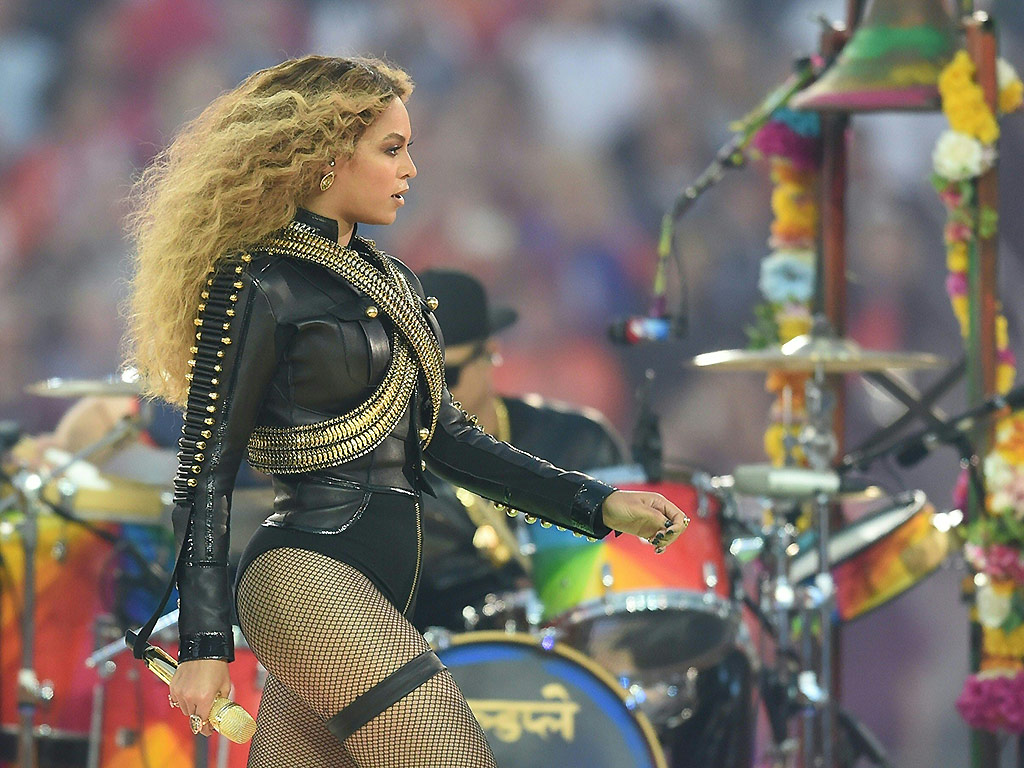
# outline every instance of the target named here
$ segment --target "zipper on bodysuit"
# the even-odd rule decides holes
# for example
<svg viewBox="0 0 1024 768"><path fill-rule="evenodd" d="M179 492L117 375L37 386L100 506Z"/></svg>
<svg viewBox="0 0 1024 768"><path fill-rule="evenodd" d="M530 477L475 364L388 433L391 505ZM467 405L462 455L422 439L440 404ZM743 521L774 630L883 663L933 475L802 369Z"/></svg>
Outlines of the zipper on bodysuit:
<svg viewBox="0 0 1024 768"><path fill-rule="evenodd" d="M403 609L402 614L404 617L410 606L416 591L420 574L423 537L422 532L421 511L420 502L418 498L415 502L416 525L417 531L417 550L416 565L413 580L407 601Z"/></svg>

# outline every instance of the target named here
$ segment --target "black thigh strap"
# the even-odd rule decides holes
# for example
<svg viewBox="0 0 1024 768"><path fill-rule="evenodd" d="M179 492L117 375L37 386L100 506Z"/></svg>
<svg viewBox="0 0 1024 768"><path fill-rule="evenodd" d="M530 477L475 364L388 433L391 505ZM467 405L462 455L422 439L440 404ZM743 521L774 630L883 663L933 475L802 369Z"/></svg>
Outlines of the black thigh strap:
<svg viewBox="0 0 1024 768"><path fill-rule="evenodd" d="M379 714L423 684L446 667L432 650L427 650L405 664L393 673L359 696L348 706L325 722L329 730L340 742L344 742L348 737Z"/></svg>

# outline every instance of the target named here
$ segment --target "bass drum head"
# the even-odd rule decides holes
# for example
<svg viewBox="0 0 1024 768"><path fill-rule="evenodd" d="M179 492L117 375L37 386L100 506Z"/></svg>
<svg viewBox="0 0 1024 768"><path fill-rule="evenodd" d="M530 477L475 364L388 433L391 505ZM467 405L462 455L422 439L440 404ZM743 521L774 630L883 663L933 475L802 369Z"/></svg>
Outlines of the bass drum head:
<svg viewBox="0 0 1024 768"><path fill-rule="evenodd" d="M484 730L500 768L596 768L629 766L633 768L665 768L666 762L647 717L634 709L635 704L607 673L583 655L548 638L501 632L477 632L453 636L448 646L438 650L438 656L451 672Z"/></svg>

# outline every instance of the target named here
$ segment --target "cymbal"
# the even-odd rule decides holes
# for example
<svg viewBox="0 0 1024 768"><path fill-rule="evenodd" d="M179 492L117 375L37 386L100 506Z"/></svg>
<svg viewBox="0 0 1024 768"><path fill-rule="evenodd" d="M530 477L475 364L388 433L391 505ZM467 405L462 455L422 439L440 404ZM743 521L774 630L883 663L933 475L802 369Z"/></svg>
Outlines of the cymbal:
<svg viewBox="0 0 1024 768"><path fill-rule="evenodd" d="M808 334L796 337L780 347L756 350L739 349L715 351L697 355L691 362L693 366L728 371L750 371L765 372L777 370L813 372L820 369L825 373L848 373L882 371L890 369L918 369L942 367L948 363L942 357L927 353L865 350L852 340Z"/></svg>
<svg viewBox="0 0 1024 768"><path fill-rule="evenodd" d="M72 379L56 377L33 383L25 387L25 393L47 397L66 397L77 398L89 396L133 396L141 393L138 374L134 369L128 369L122 373L99 379Z"/></svg>

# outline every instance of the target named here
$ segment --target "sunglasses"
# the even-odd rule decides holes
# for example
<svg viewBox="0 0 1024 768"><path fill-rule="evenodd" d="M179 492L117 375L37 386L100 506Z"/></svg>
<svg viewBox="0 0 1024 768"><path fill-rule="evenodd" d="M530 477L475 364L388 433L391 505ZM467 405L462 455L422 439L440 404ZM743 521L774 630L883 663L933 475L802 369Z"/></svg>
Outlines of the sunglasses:
<svg viewBox="0 0 1024 768"><path fill-rule="evenodd" d="M477 360L491 355L487 349L487 340L483 340L476 343L471 353L466 359L457 365L445 365L444 369L446 385L450 388L457 386L463 369Z"/></svg>

